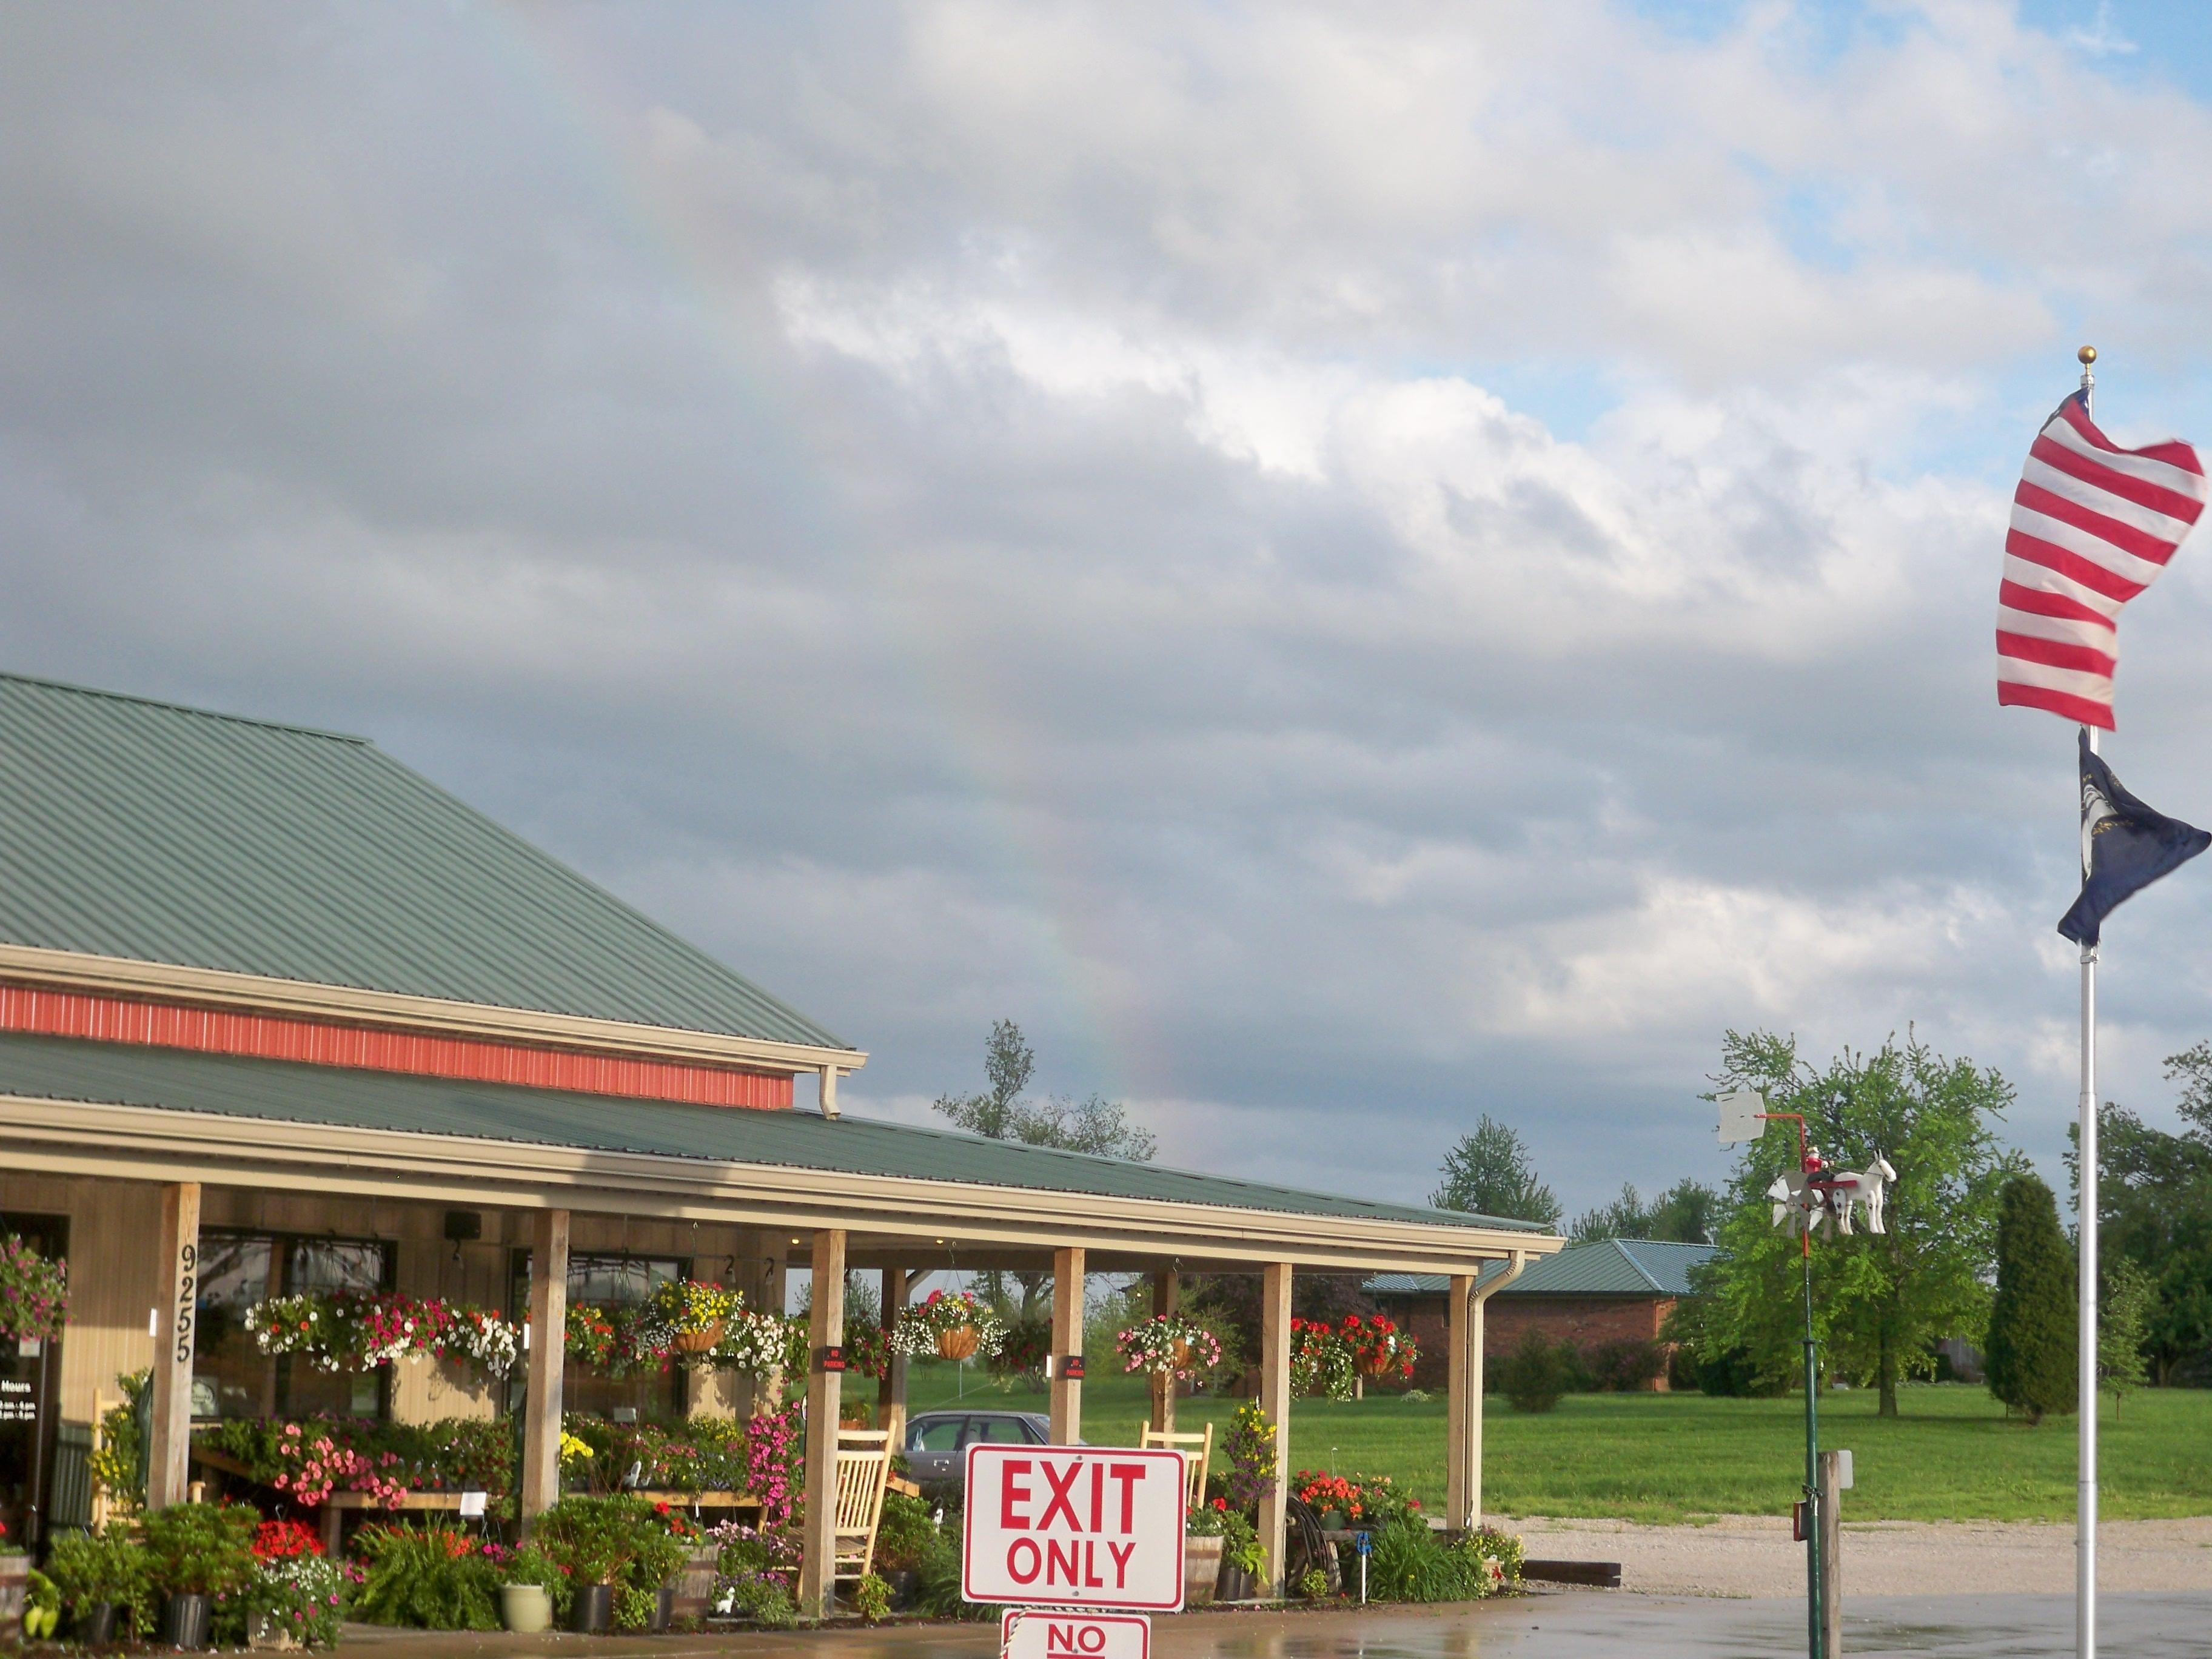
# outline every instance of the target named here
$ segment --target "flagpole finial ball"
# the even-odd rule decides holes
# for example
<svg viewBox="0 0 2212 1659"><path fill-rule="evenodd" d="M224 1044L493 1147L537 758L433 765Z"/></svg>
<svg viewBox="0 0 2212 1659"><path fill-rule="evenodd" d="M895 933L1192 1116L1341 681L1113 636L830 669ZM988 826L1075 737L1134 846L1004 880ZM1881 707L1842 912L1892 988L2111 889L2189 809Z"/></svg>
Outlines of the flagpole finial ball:
<svg viewBox="0 0 2212 1659"><path fill-rule="evenodd" d="M2077 350L2077 360L2086 367L2095 362L2098 354L2096 349L2093 346L2085 344Z"/></svg>

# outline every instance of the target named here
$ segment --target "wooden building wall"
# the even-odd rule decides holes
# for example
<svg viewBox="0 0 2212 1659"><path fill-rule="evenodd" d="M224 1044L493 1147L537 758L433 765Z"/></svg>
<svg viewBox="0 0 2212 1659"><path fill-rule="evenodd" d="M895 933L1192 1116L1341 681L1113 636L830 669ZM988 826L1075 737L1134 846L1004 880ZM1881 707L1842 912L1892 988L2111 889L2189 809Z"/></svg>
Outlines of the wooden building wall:
<svg viewBox="0 0 2212 1659"><path fill-rule="evenodd" d="M115 1378L151 1363L150 1313L160 1297L163 1267L155 1226L161 1189L151 1182L0 1175L0 1209L68 1218L71 1316L63 1345L60 1410L66 1421L89 1422L96 1397L112 1403L121 1396ZM528 1244L530 1216L521 1212L480 1209L482 1238L458 1245L444 1236L446 1206L210 1187L204 1192L202 1227L388 1240L395 1243L396 1289L416 1297L441 1296L495 1309L507 1307L511 1250ZM788 1248L783 1237L731 1226L579 1214L574 1223L573 1251L690 1257L699 1278L735 1283L757 1307ZM393 1415L406 1422L495 1415L497 1404L491 1387L458 1370L427 1361L396 1366L391 1395ZM755 1402L751 1379L705 1372L693 1377L691 1411L706 1415L749 1414Z"/></svg>

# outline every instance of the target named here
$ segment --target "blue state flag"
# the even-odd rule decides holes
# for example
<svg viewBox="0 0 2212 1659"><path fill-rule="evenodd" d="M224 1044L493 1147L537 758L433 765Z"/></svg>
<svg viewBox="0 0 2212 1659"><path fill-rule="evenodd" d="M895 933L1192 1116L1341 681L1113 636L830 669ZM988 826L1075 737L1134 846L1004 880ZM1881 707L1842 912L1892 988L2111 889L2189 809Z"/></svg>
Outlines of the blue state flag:
<svg viewBox="0 0 2212 1659"><path fill-rule="evenodd" d="M2154 811L2123 787L2100 757L2091 750L2086 729L2080 737L2083 884L2076 901L2057 926L2059 933L2084 947L2098 945L2102 921L2124 901L2212 846L2212 834Z"/></svg>

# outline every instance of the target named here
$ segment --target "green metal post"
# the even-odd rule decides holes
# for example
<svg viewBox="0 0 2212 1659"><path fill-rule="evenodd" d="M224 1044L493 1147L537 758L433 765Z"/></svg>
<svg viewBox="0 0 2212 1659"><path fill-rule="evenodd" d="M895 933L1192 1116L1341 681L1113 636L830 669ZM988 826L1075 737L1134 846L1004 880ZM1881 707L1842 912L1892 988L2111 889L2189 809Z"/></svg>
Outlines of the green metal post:
<svg viewBox="0 0 2212 1659"><path fill-rule="evenodd" d="M1808 1653L1811 1659L1824 1659L1824 1632L1820 1544L1817 1401L1817 1361L1813 1314L1808 1220L1802 1250L1805 1304L1804 1380L1806 1407L1806 1454L1804 1489L1806 1503L1808 1621Z"/></svg>

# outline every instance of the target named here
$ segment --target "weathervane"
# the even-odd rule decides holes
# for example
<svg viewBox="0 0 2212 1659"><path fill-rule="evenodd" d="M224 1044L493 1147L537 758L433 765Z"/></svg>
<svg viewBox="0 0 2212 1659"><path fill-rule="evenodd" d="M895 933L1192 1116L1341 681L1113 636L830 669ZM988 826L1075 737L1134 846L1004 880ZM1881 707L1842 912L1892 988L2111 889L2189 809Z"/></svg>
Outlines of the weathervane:
<svg viewBox="0 0 2212 1659"><path fill-rule="evenodd" d="M1863 1212L1868 1232L1883 1234L1887 1187L1896 1180L1896 1171L1879 1153L1863 1172L1836 1169L1808 1141L1802 1114L1768 1111L1764 1096L1756 1091L1736 1091L1717 1096L1719 1143L1727 1146L1761 1139L1766 1121L1790 1121L1797 1124L1798 1168L1778 1176L1767 1190L1774 1224L1801 1241L1804 1322L1803 1351L1806 1427L1802 1536L1808 1547L1808 1651L1812 1659L1825 1659L1826 1637L1820 1540L1821 1528L1817 1406L1818 1361L1812 1297L1811 1237L1816 1229L1829 1236L1853 1234L1853 1209Z"/></svg>

